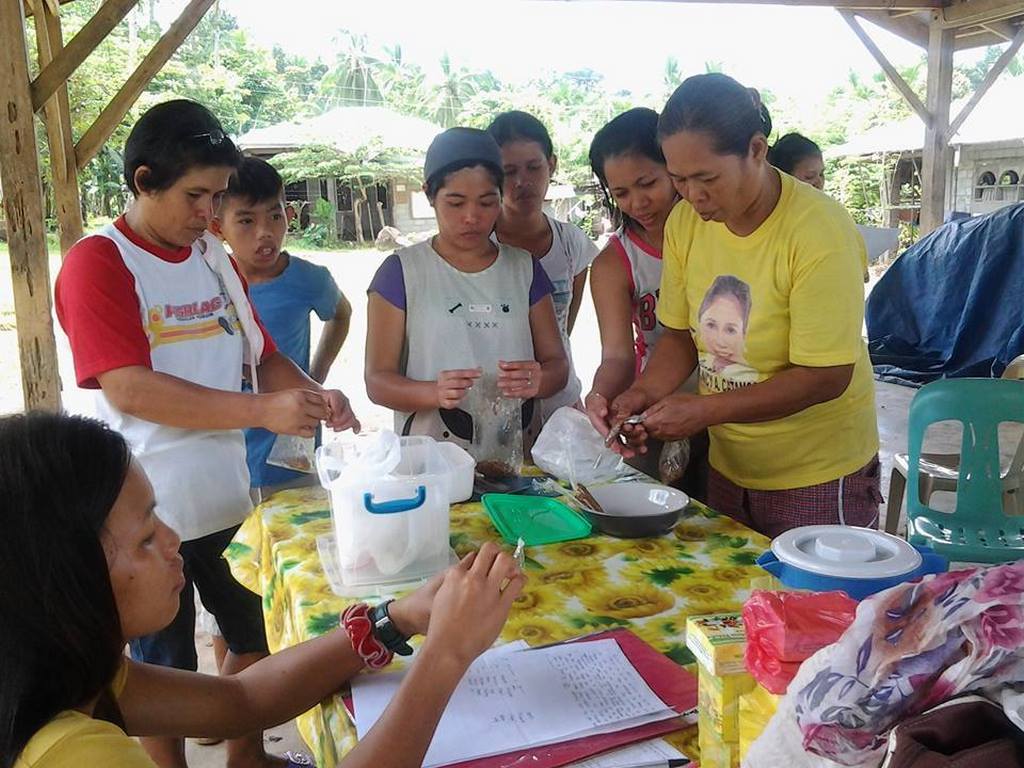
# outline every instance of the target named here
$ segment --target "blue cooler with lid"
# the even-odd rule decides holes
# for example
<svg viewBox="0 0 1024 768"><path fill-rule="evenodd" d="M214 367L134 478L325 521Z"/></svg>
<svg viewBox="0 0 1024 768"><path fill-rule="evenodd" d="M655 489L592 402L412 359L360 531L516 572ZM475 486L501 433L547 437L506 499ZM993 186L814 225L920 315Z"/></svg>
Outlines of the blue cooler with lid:
<svg viewBox="0 0 1024 768"><path fill-rule="evenodd" d="M819 525L795 528L785 532L772 541L770 550L760 556L756 562L789 588L821 592L839 590L858 600L899 584L930 574L948 571L947 559L924 547L914 547L901 538L873 529L838 525Z"/></svg>

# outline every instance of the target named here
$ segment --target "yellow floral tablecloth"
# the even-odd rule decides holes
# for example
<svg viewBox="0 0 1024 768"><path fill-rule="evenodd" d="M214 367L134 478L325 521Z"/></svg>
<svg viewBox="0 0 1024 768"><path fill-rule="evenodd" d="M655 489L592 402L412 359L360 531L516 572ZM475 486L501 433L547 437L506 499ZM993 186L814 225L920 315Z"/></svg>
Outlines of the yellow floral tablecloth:
<svg viewBox="0 0 1024 768"><path fill-rule="evenodd" d="M768 539L698 504L692 504L672 533L659 538L626 540L601 536L527 549L526 568L528 585L516 602L501 638L505 641L523 639L532 644L548 643L611 627L626 626L680 664L691 665L694 659L685 646L685 620L690 615L739 610L748 593L750 579L763 573L754 561L769 545ZM280 492L259 507L243 525L225 554L237 579L263 597L269 647L273 653L336 628L340 611L352 600L334 595L324 574L317 549L317 537L332 532L327 493L317 488ZM321 768L332 768L355 743L356 735L340 696L334 696L298 718L298 728ZM451 542L459 556L499 537L480 503L463 503L451 508ZM689 755L696 756L696 727L680 731L671 741Z"/></svg>

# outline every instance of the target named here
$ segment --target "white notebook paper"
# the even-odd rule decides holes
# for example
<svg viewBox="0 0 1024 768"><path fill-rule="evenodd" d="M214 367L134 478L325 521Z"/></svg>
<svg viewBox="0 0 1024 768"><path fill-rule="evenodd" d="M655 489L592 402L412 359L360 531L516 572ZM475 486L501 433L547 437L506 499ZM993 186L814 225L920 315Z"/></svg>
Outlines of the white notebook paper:
<svg viewBox="0 0 1024 768"><path fill-rule="evenodd" d="M662 738L642 742L606 752L591 758L572 763L564 768L617 768L662 762L672 759L682 759L686 756Z"/></svg>
<svg viewBox="0 0 1024 768"><path fill-rule="evenodd" d="M493 650L480 657L470 668L452 696L425 757L423 768L430 768L620 730L677 716L651 690L612 638L520 652ZM383 712L400 685L405 672L361 675L352 682L353 700L358 738L363 738Z"/></svg>

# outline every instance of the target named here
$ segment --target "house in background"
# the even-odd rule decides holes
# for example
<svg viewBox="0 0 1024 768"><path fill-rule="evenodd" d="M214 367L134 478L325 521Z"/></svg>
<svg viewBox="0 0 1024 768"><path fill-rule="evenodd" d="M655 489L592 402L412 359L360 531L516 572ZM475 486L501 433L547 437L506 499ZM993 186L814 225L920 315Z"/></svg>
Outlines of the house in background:
<svg viewBox="0 0 1024 768"><path fill-rule="evenodd" d="M411 167L421 167L426 150L432 140L442 129L426 120L401 114L384 107L340 107L314 117L252 130L240 137L237 143L247 154L267 159L306 148L328 146L348 155L354 155L369 147L375 146L402 151L412 160ZM435 224L433 212L420 190L421 182L412 172L375 179L375 183L354 189L351 180L335 177L311 178L286 185L286 199L300 208L300 226L307 226L314 203L319 199L327 200L333 206L338 235L342 240L372 242L384 226L394 226L404 234L433 230Z"/></svg>
<svg viewBox="0 0 1024 768"><path fill-rule="evenodd" d="M1024 103L1024 76L1010 77L1004 74L969 115L950 141L954 154L952 177L947 184L947 210L975 215L981 215L1024 200ZM876 127L827 152L827 156L896 161L895 168L882 192L889 227L900 221L916 221L920 208L920 170L925 129L919 117L914 115L902 121ZM968 99L963 99L953 105L950 113L955 117Z"/></svg>

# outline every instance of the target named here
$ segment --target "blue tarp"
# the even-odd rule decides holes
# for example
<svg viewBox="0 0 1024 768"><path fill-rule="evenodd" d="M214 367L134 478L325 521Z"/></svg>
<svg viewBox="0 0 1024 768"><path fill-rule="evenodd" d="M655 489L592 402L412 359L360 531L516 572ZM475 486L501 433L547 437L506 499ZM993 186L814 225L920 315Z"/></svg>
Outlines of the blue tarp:
<svg viewBox="0 0 1024 768"><path fill-rule="evenodd" d="M918 386L938 378L999 376L1010 361L1024 352L1024 204L1004 208L990 215L947 223L921 240L897 259L871 292L866 309L869 349L875 372L882 379Z"/></svg>

